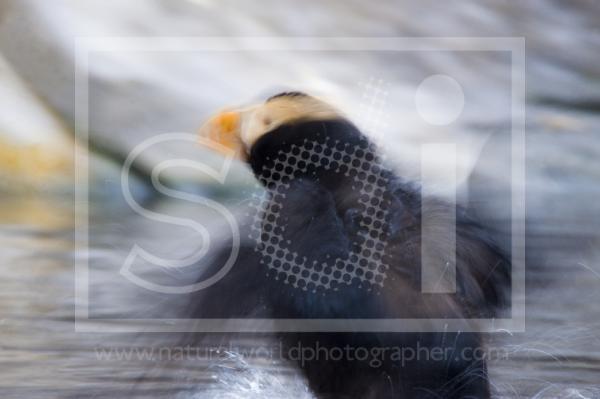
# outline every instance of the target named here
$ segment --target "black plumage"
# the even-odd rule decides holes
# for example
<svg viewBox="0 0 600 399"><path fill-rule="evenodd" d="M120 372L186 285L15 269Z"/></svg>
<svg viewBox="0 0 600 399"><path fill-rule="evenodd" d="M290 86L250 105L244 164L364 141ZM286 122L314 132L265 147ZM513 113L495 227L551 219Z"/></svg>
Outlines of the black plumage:
<svg viewBox="0 0 600 399"><path fill-rule="evenodd" d="M286 97L290 98L297 97L307 97L307 94L304 93L299 91L290 91L286 92L282 92L269 97L266 101L267 102L271 101L278 98Z"/></svg>
<svg viewBox="0 0 600 399"><path fill-rule="evenodd" d="M461 208L457 209L456 245L457 292L452 294L424 294L420 292L421 230L422 199L417 185L404 181L381 162L376 147L350 122L343 118L314 119L310 115L283 123L259 137L250 148L248 162L258 180L265 184L269 195L281 195L282 205L278 211L277 225L281 226L287 249L306 261L310 268L333 273L337 268L336 260L343 259L344 265L352 264L351 254L364 251L369 232L365 230L367 215L360 196L364 195L358 187L369 182L356 169L348 168L343 157L329 161L304 159L304 168L293 168L287 173L274 173L278 160L318 145L342 152L348 148L358 152L384 183L377 197L385 215L378 239L385 246L380 264L387 269L383 286L359 279L333 284L333 289L324 289L320 284L300 284L287 274L265 263L261 241L241 247L237 264L217 285L198 294L192 305L193 317L326 318L487 318L497 316L510 289L509 277L510 264L486 232ZM387 359L378 368L357 360L311 361L302 364L313 390L318 394L340 397L445 397L489 397L486 365L484 361L451 357L438 361L427 359L404 361ZM466 348L482 348L482 337L476 333L288 333L278 335L286 345L377 348L382 347L429 348L438 347L454 353ZM441 216L449 205L440 200L428 200L427 211ZM440 230L434 241L439 243L439 256L450 250L445 244L446 231ZM307 96L296 92L271 97L268 101L282 97ZM244 225L242 234L251 234L250 225Z"/></svg>

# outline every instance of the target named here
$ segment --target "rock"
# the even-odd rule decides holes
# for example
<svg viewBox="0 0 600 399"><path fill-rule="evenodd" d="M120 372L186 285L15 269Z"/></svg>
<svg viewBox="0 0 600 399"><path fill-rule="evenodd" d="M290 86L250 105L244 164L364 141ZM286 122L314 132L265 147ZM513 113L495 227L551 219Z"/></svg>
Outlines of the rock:
<svg viewBox="0 0 600 399"><path fill-rule="evenodd" d="M72 134L64 124L30 89L27 85L16 73L0 54L0 85L4 92L0 99L0 192L19 192L68 190L72 189L74 144Z"/></svg>

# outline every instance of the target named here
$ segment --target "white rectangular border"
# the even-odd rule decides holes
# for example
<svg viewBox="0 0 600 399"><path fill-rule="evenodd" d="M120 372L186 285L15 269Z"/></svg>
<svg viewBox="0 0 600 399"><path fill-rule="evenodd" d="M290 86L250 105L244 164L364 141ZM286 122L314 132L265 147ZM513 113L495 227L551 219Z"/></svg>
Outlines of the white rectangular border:
<svg viewBox="0 0 600 399"><path fill-rule="evenodd" d="M384 38L332 37L129 37L81 37L76 39L75 50L75 126L80 145L76 147L75 162L75 331L80 332L419 332L456 331L491 332L502 331L525 332L525 93L525 39L520 37ZM242 319L89 319L89 213L88 168L89 90L89 53L93 51L159 51L170 52L193 51L274 51L278 50L297 51L505 51L511 52L511 113L512 165L511 188L512 218L511 241L512 245L511 296L511 318L497 319Z"/></svg>

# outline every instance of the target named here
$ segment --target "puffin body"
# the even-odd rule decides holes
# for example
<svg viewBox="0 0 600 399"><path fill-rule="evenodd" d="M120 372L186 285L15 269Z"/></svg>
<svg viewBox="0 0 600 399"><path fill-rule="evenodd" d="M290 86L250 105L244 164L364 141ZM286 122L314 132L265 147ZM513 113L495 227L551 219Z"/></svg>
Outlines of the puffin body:
<svg viewBox="0 0 600 399"><path fill-rule="evenodd" d="M441 318L466 319L495 317L509 289L509 263L485 231L461 209L457 209L456 246L449 247L447 237L451 232L442 228L435 230L433 256L443 261L451 250L456 252L456 293L425 294L421 292L421 225L423 206L421 195L415 184L406 182L384 165L376 147L354 124L328 104L302 93L290 92L271 97L265 103L237 111L226 111L211 119L202 129L202 134L220 143L248 163L258 181L266 188L268 202L251 222L241 226L243 233L255 238L254 242L241 248L237 264L215 287L200 293L193 303L193 316L198 317L248 317L278 319L334 319L405 318L416 319ZM327 397L364 397L437 398L490 397L484 360L453 356L436 361L429 358L401 359L388 354L376 368L367 360L347 359L303 359L301 365L315 394ZM371 353L377 348L439 348L446 353L462 353L465 348L480 349L482 336L475 333L281 333L279 337L288 347L364 348ZM449 205L440 200L427 200L428 218L444 217Z"/></svg>

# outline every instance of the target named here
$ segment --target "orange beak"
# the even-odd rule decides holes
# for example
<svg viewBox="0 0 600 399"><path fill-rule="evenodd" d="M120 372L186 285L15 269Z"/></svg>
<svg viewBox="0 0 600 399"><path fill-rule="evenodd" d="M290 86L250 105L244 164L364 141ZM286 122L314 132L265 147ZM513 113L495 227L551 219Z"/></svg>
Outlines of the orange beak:
<svg viewBox="0 0 600 399"><path fill-rule="evenodd" d="M246 160L246 153L240 136L241 128L242 116L240 112L232 111L223 111L212 117L200 128L199 133L200 137L208 139L214 143L217 150L225 155L231 155L232 150L236 159Z"/></svg>

